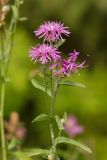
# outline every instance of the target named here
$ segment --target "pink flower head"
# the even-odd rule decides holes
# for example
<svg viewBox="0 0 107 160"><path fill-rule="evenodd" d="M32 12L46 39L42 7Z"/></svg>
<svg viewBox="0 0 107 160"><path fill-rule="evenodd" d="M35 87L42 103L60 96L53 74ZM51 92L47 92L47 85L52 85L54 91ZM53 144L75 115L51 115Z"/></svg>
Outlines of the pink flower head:
<svg viewBox="0 0 107 160"><path fill-rule="evenodd" d="M39 27L35 32L35 36L40 37L38 38L44 37L44 40L50 41L54 41L53 42L58 40L62 38L62 35L64 35L68 36L70 33L67 26L66 28L63 23L62 25L59 21L59 23L54 21L50 22L49 20L48 22L46 22L43 24L39 26Z"/></svg>
<svg viewBox="0 0 107 160"><path fill-rule="evenodd" d="M60 57L59 53L61 53L56 49L58 48L55 48L52 46L48 44L43 43L43 44L38 45L37 47L33 47L29 52L29 56L33 61L34 59L34 63L35 62L39 61L40 63L45 64L52 61L56 62L57 61L61 58Z"/></svg>
<svg viewBox="0 0 107 160"><path fill-rule="evenodd" d="M75 116L71 115L71 117L70 115L64 125L65 130L69 135L69 136L73 138L78 135L84 132L84 130L83 126L79 125L77 120Z"/></svg>
<svg viewBox="0 0 107 160"><path fill-rule="evenodd" d="M51 67L51 68L53 71L54 75L59 76L57 77L62 77L69 76L74 73L77 72L78 68L83 68L84 67L84 63L86 62L80 63L82 64L77 64L76 59L77 61L77 56L79 55L79 51L78 53L75 49L74 52L70 53L68 59L60 59L59 63L58 61L57 64L53 64Z"/></svg>

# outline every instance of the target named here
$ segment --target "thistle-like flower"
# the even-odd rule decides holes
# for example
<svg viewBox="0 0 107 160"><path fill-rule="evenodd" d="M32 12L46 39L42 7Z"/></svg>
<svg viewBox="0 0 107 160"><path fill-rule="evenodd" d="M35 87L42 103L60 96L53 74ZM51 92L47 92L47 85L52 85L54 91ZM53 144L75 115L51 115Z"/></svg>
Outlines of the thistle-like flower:
<svg viewBox="0 0 107 160"><path fill-rule="evenodd" d="M74 52L70 53L68 59L60 59L60 61L56 63L51 65L50 69L52 69L55 76L62 77L70 76L72 74L76 72L77 72L78 68L83 68L84 66L85 60L83 63L79 64L76 62L77 58L78 54L79 56L79 51L78 53L75 49Z"/></svg>
<svg viewBox="0 0 107 160"><path fill-rule="evenodd" d="M59 21L59 23L54 21L50 22L49 20L48 22L46 22L43 24L39 26L39 27L35 32L35 36L36 36L40 38L44 37L44 40L50 41L54 41L53 42L58 40L61 39L62 39L62 35L64 35L68 36L70 33L67 26L66 28L63 23L62 25Z"/></svg>
<svg viewBox="0 0 107 160"><path fill-rule="evenodd" d="M35 61L33 62L40 62L41 64L45 64L49 62L55 62L59 60L60 58L60 54L59 56L60 53L57 48L55 48L52 46L48 44L42 43L44 44L41 44L37 46L32 48L29 52L29 57L33 60Z"/></svg>

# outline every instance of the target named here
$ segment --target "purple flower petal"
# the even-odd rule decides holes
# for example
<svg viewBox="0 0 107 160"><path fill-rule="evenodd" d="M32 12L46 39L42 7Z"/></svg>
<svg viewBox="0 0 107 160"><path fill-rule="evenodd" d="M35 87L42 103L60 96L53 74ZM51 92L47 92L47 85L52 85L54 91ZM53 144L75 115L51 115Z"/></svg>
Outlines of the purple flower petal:
<svg viewBox="0 0 107 160"><path fill-rule="evenodd" d="M68 27L65 27L63 23L62 25L59 21L59 23L54 21L50 21L46 22L44 24L40 25L38 29L34 32L36 34L34 35L40 38L44 37L45 40L50 41L56 41L62 38L62 35L66 35L67 36L71 33L68 31Z"/></svg>
<svg viewBox="0 0 107 160"><path fill-rule="evenodd" d="M85 61L80 64L76 64L78 63L76 61L79 54L79 52L78 52L74 49L75 50L71 53L69 55L68 59L60 59L60 61L59 61L54 64L51 66L56 66L55 64L57 64L57 66L57 67L51 67L55 76L62 77L70 76L72 74L77 72L78 70L78 68L83 68L84 66Z"/></svg>
<svg viewBox="0 0 107 160"><path fill-rule="evenodd" d="M40 63L45 64L49 62L54 61L54 62L59 60L60 58L59 52L60 53L57 48L55 48L52 46L48 44L43 43L43 44L36 46L38 47L33 47L29 52L29 56L33 61L34 59L34 63L35 62L39 61Z"/></svg>

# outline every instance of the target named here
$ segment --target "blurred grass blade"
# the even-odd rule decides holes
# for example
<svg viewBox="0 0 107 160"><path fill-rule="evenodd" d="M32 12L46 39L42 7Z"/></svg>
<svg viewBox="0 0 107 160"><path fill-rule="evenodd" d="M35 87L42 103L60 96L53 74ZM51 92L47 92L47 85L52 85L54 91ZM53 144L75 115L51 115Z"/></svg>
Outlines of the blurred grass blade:
<svg viewBox="0 0 107 160"><path fill-rule="evenodd" d="M32 123L36 122L43 121L48 119L48 115L45 114L41 114L35 118L32 122Z"/></svg>
<svg viewBox="0 0 107 160"><path fill-rule="evenodd" d="M58 41L54 44L54 47L58 48L60 46L65 42L65 39L62 39Z"/></svg>
<svg viewBox="0 0 107 160"><path fill-rule="evenodd" d="M36 81L38 80L32 79L31 82L34 87L46 93L46 92L45 85L44 87L41 83L40 85L40 82ZM50 89L47 89L47 96L48 94L51 98L52 96Z"/></svg>
<svg viewBox="0 0 107 160"><path fill-rule="evenodd" d="M55 117L59 130L63 130L64 128L63 123L62 125L61 120L59 116L57 114Z"/></svg>
<svg viewBox="0 0 107 160"><path fill-rule="evenodd" d="M64 143L71 144L80 148L85 151L89 153L92 153L91 149L86 146L83 144L72 139L65 137L59 137L55 139L55 144L57 145L61 143Z"/></svg>
<svg viewBox="0 0 107 160"><path fill-rule="evenodd" d="M85 88L85 85L82 84L77 82L67 81L63 81L65 82L61 82L60 85L73 86L75 86Z"/></svg>

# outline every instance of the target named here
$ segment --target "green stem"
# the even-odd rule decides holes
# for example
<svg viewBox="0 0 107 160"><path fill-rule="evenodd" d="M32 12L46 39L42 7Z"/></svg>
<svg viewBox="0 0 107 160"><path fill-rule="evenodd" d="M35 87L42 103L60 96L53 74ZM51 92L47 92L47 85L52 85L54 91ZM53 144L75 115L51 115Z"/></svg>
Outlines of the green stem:
<svg viewBox="0 0 107 160"><path fill-rule="evenodd" d="M2 58L1 61L4 57L4 53L3 55L4 51L4 34L3 36L4 32L4 27L2 27L1 30L1 52L2 56L1 54Z"/></svg>
<svg viewBox="0 0 107 160"><path fill-rule="evenodd" d="M7 76L8 69L11 55L13 43L14 34L16 29L16 25L19 17L18 16L16 20L13 14L11 21L10 26L8 33L7 37L6 38L4 42L4 33L5 29L3 27L3 32L1 32L2 37L1 38L1 50L2 54L1 63L1 68L0 72L1 72L0 74L1 78L1 92L0 97L1 95L0 104L0 123L1 135L1 139L2 155L2 160L7 160L7 154L6 147L5 134L4 117L4 110L5 94L5 80ZM17 0L15 0L14 6L15 5L19 10L19 6L20 2ZM3 44L7 43L6 44L6 45Z"/></svg>
<svg viewBox="0 0 107 160"><path fill-rule="evenodd" d="M19 17L15 18L14 15L13 13L10 24L8 31L7 43L6 54L6 75L8 72L9 65L10 63L12 50L14 38L14 35L16 30L17 22ZM14 5L16 6L17 10L18 11L19 11L20 3L17 5L17 0L15 0Z"/></svg>
<svg viewBox="0 0 107 160"><path fill-rule="evenodd" d="M0 101L0 124L1 136L1 140L2 154L2 158L3 160L7 160L6 144L5 137L4 122L4 108L5 94L5 70L4 55L4 47L5 49L4 40L4 28L3 26L1 33L2 37L1 38L1 49L2 53L1 64L1 74L0 72L1 76L0 74L1 78L1 86Z"/></svg>
<svg viewBox="0 0 107 160"><path fill-rule="evenodd" d="M45 87L45 91L46 95L45 94L46 107L47 108L48 101L47 94L47 66L45 64L43 67L44 80Z"/></svg>
<svg viewBox="0 0 107 160"><path fill-rule="evenodd" d="M52 98L51 102L50 115L50 128L52 143L52 151L53 159L56 159L56 151L55 140L54 129L53 125L54 113L54 106L57 93L58 87L58 79L56 78L54 83L54 87L52 91ZM51 83L52 81L52 75L51 77ZM52 83L50 84L52 85ZM50 87L52 88L52 86Z"/></svg>
<svg viewBox="0 0 107 160"><path fill-rule="evenodd" d="M1 108L1 114L0 112L1 116L0 115L1 122L1 126L0 124L1 128L1 142L2 152L2 156L3 160L7 160L7 156L6 147L5 137L4 124L4 107L5 93L5 82L2 82L1 89L1 101L0 108L1 106L0 110Z"/></svg>

